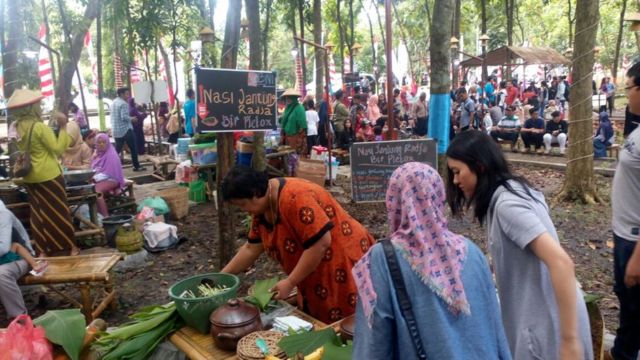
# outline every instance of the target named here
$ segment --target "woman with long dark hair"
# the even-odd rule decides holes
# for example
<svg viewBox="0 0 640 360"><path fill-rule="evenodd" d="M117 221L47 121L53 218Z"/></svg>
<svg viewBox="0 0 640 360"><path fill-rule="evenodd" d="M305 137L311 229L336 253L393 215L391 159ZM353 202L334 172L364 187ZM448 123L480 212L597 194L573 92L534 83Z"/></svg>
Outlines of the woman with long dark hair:
<svg viewBox="0 0 640 360"><path fill-rule="evenodd" d="M447 150L448 177L447 182L447 200L454 215L461 215L468 207L473 207L474 217L482 224L486 220L490 254L495 272L504 326L512 354L515 359L593 359L589 322L586 307L576 281L573 261L561 246L546 203L543 194L535 189L523 178L512 173L500 148L490 137L481 132L470 131L458 134Z"/></svg>

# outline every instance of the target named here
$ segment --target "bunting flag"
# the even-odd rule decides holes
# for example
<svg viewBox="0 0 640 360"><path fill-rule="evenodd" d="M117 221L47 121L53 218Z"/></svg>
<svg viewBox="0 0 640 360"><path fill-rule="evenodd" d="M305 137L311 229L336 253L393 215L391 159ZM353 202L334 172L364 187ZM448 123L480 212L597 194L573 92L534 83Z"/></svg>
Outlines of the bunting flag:
<svg viewBox="0 0 640 360"><path fill-rule="evenodd" d="M296 85L295 87L298 92L304 97L305 93L302 74L302 63L300 57L301 56L296 56L295 60L296 72Z"/></svg>
<svg viewBox="0 0 640 360"><path fill-rule="evenodd" d="M90 31L87 31L84 40L84 45L87 49L92 71L92 83L89 87L90 91L98 97L98 88L97 65L97 61L93 47Z"/></svg>
<svg viewBox="0 0 640 360"><path fill-rule="evenodd" d="M337 73L335 63L332 55L330 53L329 55L329 67L331 86L332 84L330 91L332 94L336 91L342 87L342 81L340 73Z"/></svg>
<svg viewBox="0 0 640 360"><path fill-rule="evenodd" d="M46 98L53 97L54 93L54 87L53 85L52 70L48 50L43 46L41 46L39 52L39 72L41 91L42 95ZM40 27L38 37L41 42L46 44L46 28L44 24L41 24Z"/></svg>
<svg viewBox="0 0 640 360"><path fill-rule="evenodd" d="M138 66L138 62L137 57L135 58L133 67L130 68L130 76L131 82L132 84L137 83L142 81L142 79L140 75L138 70L136 69Z"/></svg>
<svg viewBox="0 0 640 360"><path fill-rule="evenodd" d="M121 61L120 57L116 54L114 57L114 65L115 81L115 85L117 89L123 87L123 84L121 74L122 74Z"/></svg>
<svg viewBox="0 0 640 360"><path fill-rule="evenodd" d="M350 61L350 57L345 55L343 65L343 70L345 74L349 73L351 72Z"/></svg>

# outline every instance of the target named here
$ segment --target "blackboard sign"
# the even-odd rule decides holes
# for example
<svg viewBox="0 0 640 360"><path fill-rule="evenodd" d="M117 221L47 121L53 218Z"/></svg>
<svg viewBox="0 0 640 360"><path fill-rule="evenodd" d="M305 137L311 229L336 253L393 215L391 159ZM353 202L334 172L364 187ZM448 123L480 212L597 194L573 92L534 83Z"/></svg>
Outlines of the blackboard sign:
<svg viewBox="0 0 640 360"><path fill-rule="evenodd" d="M195 73L197 91L196 92L197 114L198 119L197 130L207 132L217 132L250 130L271 130L276 129L276 76L275 72L196 68Z"/></svg>
<svg viewBox="0 0 640 360"><path fill-rule="evenodd" d="M415 140L406 140L354 143L351 147L350 153L352 188L352 199L357 202L375 202L384 201L389 180L394 170L407 162L423 162L437 168L437 160L436 141L431 139L417 139Z"/></svg>

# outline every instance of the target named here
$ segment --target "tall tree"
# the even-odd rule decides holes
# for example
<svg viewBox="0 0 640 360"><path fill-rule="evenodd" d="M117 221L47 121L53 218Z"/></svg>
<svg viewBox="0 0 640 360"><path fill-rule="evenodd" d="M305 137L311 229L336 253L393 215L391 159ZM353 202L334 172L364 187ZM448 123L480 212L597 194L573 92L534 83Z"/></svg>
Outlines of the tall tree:
<svg viewBox="0 0 640 360"><path fill-rule="evenodd" d="M21 28L22 24L22 7L24 3L20 1L7 0L7 35L2 52L2 57L4 84L4 94L5 98L9 98L15 89L21 88L22 84L18 71L18 50L22 32ZM9 119L8 124L13 120Z"/></svg>
<svg viewBox="0 0 640 360"><path fill-rule="evenodd" d="M302 72L302 93L306 95L306 86L307 82L306 73L305 46L304 42L299 42L299 54L301 62ZM300 29L300 38L305 38L304 13L304 8L305 0L297 0L298 17Z"/></svg>
<svg viewBox="0 0 640 360"><path fill-rule="evenodd" d="M73 75L77 70L77 66L84 43L84 36L89 29L93 21L98 15L98 11L100 4L100 0L88 0L82 19L75 25L74 29L69 31L70 39L69 50L62 63L60 73L60 78L57 84L55 92L56 101L57 105L57 109L66 114L68 111L68 105L70 101L71 89Z"/></svg>
<svg viewBox="0 0 640 360"><path fill-rule="evenodd" d="M369 27L369 31L371 44L372 60L372 66L376 67L377 65L377 55L375 43L375 38L373 30L373 25L368 11L364 10L368 23ZM377 72L374 77L376 81L373 88L371 90L372 93L375 93L377 84L377 74L378 76ZM362 9L364 9L364 5L362 4L362 0L360 0L360 4Z"/></svg>
<svg viewBox="0 0 640 360"><path fill-rule="evenodd" d="M459 40L461 40L460 33L461 8L461 0L455 0L455 8L454 13L453 22L451 26L452 30L452 34ZM459 55L457 51L454 51L453 57L454 59L452 70L452 78L453 76L452 84L454 88L457 88L459 79L459 62L455 60L459 60Z"/></svg>
<svg viewBox="0 0 640 360"><path fill-rule="evenodd" d="M576 8L576 24L574 44L574 52L571 77L574 81L571 87L571 97L569 117L569 131L572 139L568 154L567 170L563 189L558 199L575 200L580 200L585 203L593 203L599 200L594 186L592 133L592 108L591 104L594 57L594 49L599 20L599 0L578 0Z"/></svg>
<svg viewBox="0 0 640 360"><path fill-rule="evenodd" d="M98 103L99 121L99 125L101 130L106 130L106 121L103 103L104 91L103 77L102 36L102 5L99 3L98 14L96 21L96 60L97 64L96 65L98 89Z"/></svg>
<svg viewBox="0 0 640 360"><path fill-rule="evenodd" d="M50 26L49 21L48 10L46 6L45 0L41 0L41 6L43 14L43 21L45 26L46 40L46 44L51 47L51 41ZM54 87L57 80L56 73L56 68L53 56L51 49L47 49L50 61L51 71L51 76L53 83Z"/></svg>
<svg viewBox="0 0 640 360"><path fill-rule="evenodd" d="M506 14L507 32L507 46L513 46L513 36L514 14L515 0L505 0L506 11L505 16ZM510 81L512 76L511 71L511 52L507 52L508 56L507 56L506 77Z"/></svg>
<svg viewBox="0 0 640 360"><path fill-rule="evenodd" d="M340 62L340 69L341 79L344 79L344 54L345 34L344 25L342 21L341 8L341 0L336 0L336 17L339 33L338 55Z"/></svg>
<svg viewBox="0 0 640 360"><path fill-rule="evenodd" d="M323 50L318 48L314 48L315 58L315 84L316 102L318 102L322 99L323 89L323 82L325 71L325 63L324 61L325 55ZM313 0L313 36L315 44L322 44L322 21L321 0Z"/></svg>
<svg viewBox="0 0 640 360"><path fill-rule="evenodd" d="M487 0L481 0L481 32L482 36L487 34L487 17L486 10ZM483 60L482 65L482 80L485 81L488 76L487 64ZM486 56L487 47L483 42L482 47L483 57Z"/></svg>
<svg viewBox="0 0 640 360"><path fill-rule="evenodd" d="M355 43L354 30L354 21L355 23L353 8L353 1L348 1L349 17L349 36L347 36L347 41L348 49L350 64L350 72L353 73L354 69L355 60L353 54L353 46Z"/></svg>
<svg viewBox="0 0 640 360"><path fill-rule="evenodd" d="M377 18L383 45L383 49L386 53L387 49L386 48L386 37L380 12L377 0L372 0L373 4L376 14Z"/></svg>
<svg viewBox="0 0 640 360"><path fill-rule="evenodd" d="M411 58L413 51L409 48L409 44L406 37L401 17L399 16L397 8L395 2L392 1L393 10L399 30L400 30L401 40L407 52L409 59L409 77L413 79L413 69L414 63ZM461 0L455 0L459 3Z"/></svg>
<svg viewBox="0 0 640 360"><path fill-rule="evenodd" d="M577 8L575 12L572 11L572 4L574 0L567 0L568 10L567 9L568 31L568 47L572 47L574 41L573 30L574 24L576 20L577 12Z"/></svg>
<svg viewBox="0 0 640 360"><path fill-rule="evenodd" d="M264 45L262 48L263 53L262 54L262 63L264 68L269 68L268 57L268 47L267 45L269 41L269 35L271 31L271 24L272 8L273 0L266 0L264 8L265 18L264 25L261 31L261 40Z"/></svg>
<svg viewBox="0 0 640 360"><path fill-rule="evenodd" d="M448 132L450 121L450 101L448 98L451 87L451 80L449 74L450 64L449 39L451 38L452 20L454 9L454 4L449 0L435 0L433 13L438 15L433 17L431 24L430 32L431 86L430 114L429 119L429 136L438 140L438 147L440 170L441 175L445 167L444 154L446 150L446 144L448 140Z"/></svg>
<svg viewBox="0 0 640 360"><path fill-rule="evenodd" d="M624 26L624 19L626 11L627 4L627 0L622 0L620 15L620 20L618 26L618 31L615 50L614 58L612 66L612 72L613 84L617 83L617 79L619 63L620 59L620 50L623 36Z"/></svg>
<svg viewBox="0 0 640 360"><path fill-rule="evenodd" d="M237 64L237 57L240 32L240 17L242 5L242 1L230 1L228 6L222 52L222 57L221 68L235 69ZM230 203L223 201L222 196L218 196L218 218L219 264L221 268L230 260L235 250L234 244L235 240L235 221L233 209ZM219 133L217 137L217 150L218 158L216 172L217 193L221 195L221 189L222 181L233 165L234 139L232 133Z"/></svg>
<svg viewBox="0 0 640 360"><path fill-rule="evenodd" d="M263 70L262 58L261 55L262 51L261 47L268 45L261 42L260 11L259 0L245 0L247 18L249 26L248 30L249 40L249 68L253 70ZM264 132L258 131L254 133L254 151L252 159L252 167L259 171L264 171L266 168L266 164L264 142Z"/></svg>

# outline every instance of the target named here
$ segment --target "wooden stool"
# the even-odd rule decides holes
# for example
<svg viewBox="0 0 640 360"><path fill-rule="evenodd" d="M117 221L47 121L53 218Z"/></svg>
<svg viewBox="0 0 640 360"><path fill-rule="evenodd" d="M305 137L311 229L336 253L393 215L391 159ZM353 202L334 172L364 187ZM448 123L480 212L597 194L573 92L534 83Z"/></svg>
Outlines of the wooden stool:
<svg viewBox="0 0 640 360"><path fill-rule="evenodd" d="M612 144L606 148L608 156L608 157L613 158L615 154L615 159L618 160L619 160L619 155L620 145L618 144Z"/></svg>

